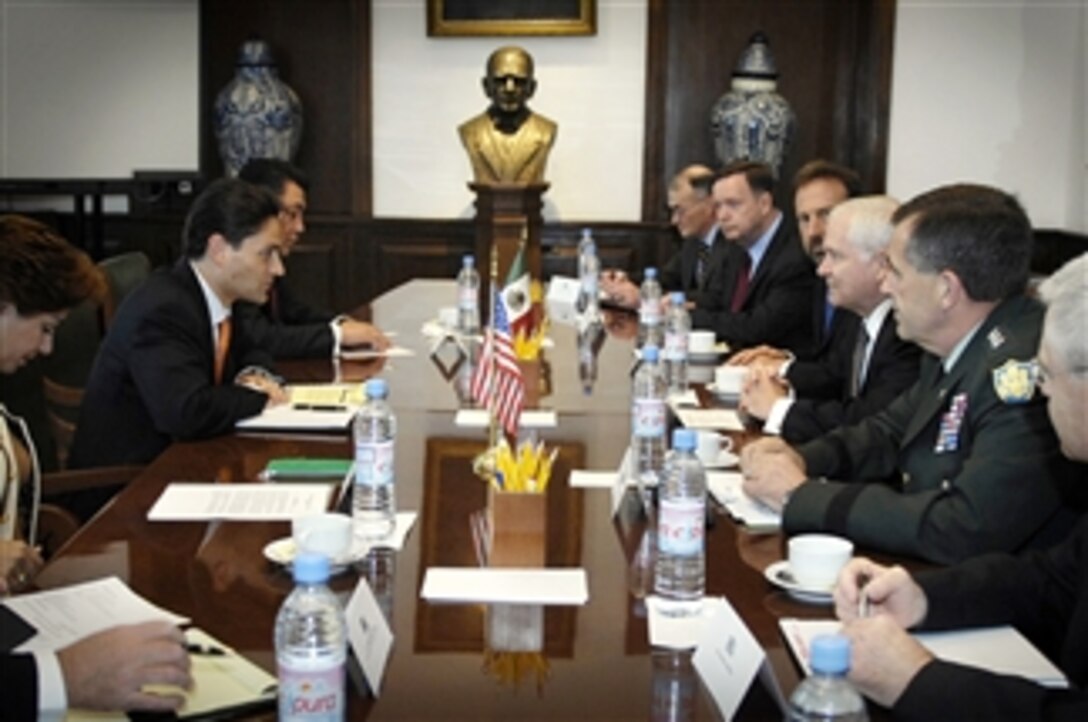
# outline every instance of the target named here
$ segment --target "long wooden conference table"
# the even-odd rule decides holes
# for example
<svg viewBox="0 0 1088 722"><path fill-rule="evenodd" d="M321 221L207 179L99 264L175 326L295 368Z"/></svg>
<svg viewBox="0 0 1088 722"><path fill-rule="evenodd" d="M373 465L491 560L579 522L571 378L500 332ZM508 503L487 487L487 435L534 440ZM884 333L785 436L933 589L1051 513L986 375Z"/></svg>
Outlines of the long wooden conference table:
<svg viewBox="0 0 1088 722"><path fill-rule="evenodd" d="M486 486L471 474L468 463L487 438L485 430L456 427L453 414L463 404L469 369L453 343L432 353L433 341L420 334L422 323L456 301L453 282L418 280L390 292L372 303L373 320L416 355L360 365L319 361L282 365L291 381L358 380L377 373L388 381L398 424L395 456L397 508L420 513L401 551L374 553L331 581L333 589L347 596L364 575L390 618L395 640L378 698L351 689L349 718L355 720L636 720L707 720L719 718L687 655L649 647L644 596L652 584L642 541L644 524L628 503L614 519L608 490L569 489L566 477L571 468L615 470L629 441L630 423L631 320L623 320L598 342L596 382L589 384L580 372L576 329L554 323L537 382L540 406L558 411L558 428L539 431L540 439L563 448L557 472L548 492L547 565L585 567L590 600L583 606L545 610L543 654L547 661L547 677L526 676L519 686L493 677L484 664L486 610L480 605L436 605L419 598L425 569L434 566L471 566L477 563L468 517L486 504ZM150 601L180 614L274 673L273 626L276 612L293 585L288 573L261 553L270 541L289 535L288 523L151 523L146 513L169 482L254 483L270 458L296 456L349 458L351 447L347 433L326 435L244 434L171 446L75 537L41 575L41 586L48 588L115 574ZM783 616L828 617L832 608L798 602L766 581L762 570L785 555L781 534L750 534L717 509L707 535L707 594L725 596L759 639L785 695L798 683L798 672L776 623ZM738 713L738 720L779 720L782 713L757 678ZM275 719L274 709L253 718ZM710 372L696 369L697 380Z"/></svg>

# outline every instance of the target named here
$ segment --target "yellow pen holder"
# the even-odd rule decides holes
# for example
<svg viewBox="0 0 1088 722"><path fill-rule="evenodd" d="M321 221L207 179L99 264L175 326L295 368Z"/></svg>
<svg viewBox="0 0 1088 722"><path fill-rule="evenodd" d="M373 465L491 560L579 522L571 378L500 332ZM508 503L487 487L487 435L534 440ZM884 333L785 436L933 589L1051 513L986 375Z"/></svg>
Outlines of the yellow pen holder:
<svg viewBox="0 0 1088 722"><path fill-rule="evenodd" d="M489 567L516 567L539 568L545 565L547 529L547 494L535 493L517 493L501 491L489 486L488 499L488 509L490 522Z"/></svg>

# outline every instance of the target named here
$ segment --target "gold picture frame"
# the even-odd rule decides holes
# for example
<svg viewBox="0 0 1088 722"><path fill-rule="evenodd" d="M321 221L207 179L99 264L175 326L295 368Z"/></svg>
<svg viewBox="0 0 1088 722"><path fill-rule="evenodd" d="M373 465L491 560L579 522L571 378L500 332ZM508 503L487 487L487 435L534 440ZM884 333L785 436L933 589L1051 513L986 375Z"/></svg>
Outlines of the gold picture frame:
<svg viewBox="0 0 1088 722"><path fill-rule="evenodd" d="M596 0L427 0L427 36L572 36L596 34Z"/></svg>

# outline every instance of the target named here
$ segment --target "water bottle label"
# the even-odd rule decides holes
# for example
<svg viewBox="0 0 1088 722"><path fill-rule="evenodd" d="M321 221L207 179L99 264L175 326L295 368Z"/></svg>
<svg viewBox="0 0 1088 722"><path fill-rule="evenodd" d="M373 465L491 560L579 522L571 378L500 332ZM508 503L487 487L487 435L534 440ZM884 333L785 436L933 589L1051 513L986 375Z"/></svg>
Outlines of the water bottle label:
<svg viewBox="0 0 1088 722"><path fill-rule="evenodd" d="M394 475L394 453L392 440L381 442L364 442L356 444L355 463L355 481L357 485L376 487L393 483Z"/></svg>
<svg viewBox="0 0 1088 722"><path fill-rule="evenodd" d="M635 399L633 405L633 434L637 437L663 437L666 432L666 411L664 399Z"/></svg>
<svg viewBox="0 0 1088 722"><path fill-rule="evenodd" d="M639 315L641 324L652 326L659 325L661 321L661 305L659 300L651 300L647 299L640 302Z"/></svg>
<svg viewBox="0 0 1088 722"><path fill-rule="evenodd" d="M662 499L660 503L659 518L657 535L659 551L673 555L686 556L698 554L702 548L704 539L705 509L705 501L696 499L672 500Z"/></svg>
<svg viewBox="0 0 1088 722"><path fill-rule="evenodd" d="M674 361L681 361L686 360L688 348L688 334L681 332L669 332L665 334L664 353L665 360Z"/></svg>
<svg viewBox="0 0 1088 722"><path fill-rule="evenodd" d="M345 715L345 684L344 667L342 663L319 670L294 668L280 663L278 669L279 720L304 720L308 722L341 722Z"/></svg>
<svg viewBox="0 0 1088 722"><path fill-rule="evenodd" d="M477 288L469 286L470 287L462 287L458 289L458 305L461 310L475 311L477 307L478 295Z"/></svg>

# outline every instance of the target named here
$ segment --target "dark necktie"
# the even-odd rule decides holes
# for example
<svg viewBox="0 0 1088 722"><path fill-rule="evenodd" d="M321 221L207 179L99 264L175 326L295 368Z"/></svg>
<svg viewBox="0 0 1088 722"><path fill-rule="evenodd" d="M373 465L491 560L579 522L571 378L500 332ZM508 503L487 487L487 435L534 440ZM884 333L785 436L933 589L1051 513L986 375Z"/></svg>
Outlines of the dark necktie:
<svg viewBox="0 0 1088 722"><path fill-rule="evenodd" d="M710 245L700 241L698 248L696 271L695 275L696 287L700 290L704 289L705 284L708 273L708 268L711 249Z"/></svg>
<svg viewBox="0 0 1088 722"><path fill-rule="evenodd" d="M747 295L750 281L749 277L751 268L751 256L745 251L743 255L743 259L737 275L733 296L731 301L730 308L733 313L739 312L743 305Z"/></svg>
<svg viewBox="0 0 1088 722"><path fill-rule="evenodd" d="M864 362L869 338L865 325L861 324L859 327L852 359L849 395L853 398L857 397L863 384L863 380L862 375L864 367Z"/></svg>
<svg viewBox="0 0 1088 722"><path fill-rule="evenodd" d="M277 286L274 282L269 290L267 303L271 319L277 323L281 322L279 305L278 300L278 293Z"/></svg>

